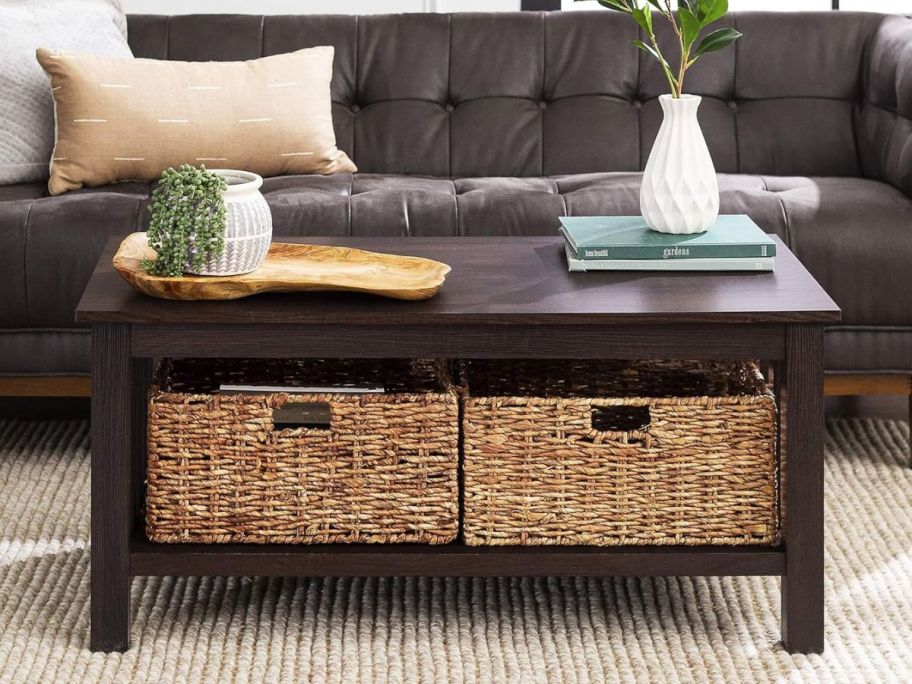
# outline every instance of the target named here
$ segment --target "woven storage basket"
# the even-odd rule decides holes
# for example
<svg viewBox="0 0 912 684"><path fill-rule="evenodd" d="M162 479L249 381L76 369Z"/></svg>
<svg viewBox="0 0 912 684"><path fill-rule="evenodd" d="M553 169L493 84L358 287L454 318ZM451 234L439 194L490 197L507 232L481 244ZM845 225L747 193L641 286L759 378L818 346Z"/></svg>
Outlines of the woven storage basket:
<svg viewBox="0 0 912 684"><path fill-rule="evenodd" d="M412 542L439 544L453 541L458 531L458 400L443 364L427 361L213 360L195 359L162 362L150 394L146 518L147 536L154 542L269 543ZM377 383L386 389L380 394L290 394L286 393L218 394L219 383L279 386L316 386ZM328 420L321 426L286 427L274 424L299 410L326 414Z"/></svg>
<svg viewBox="0 0 912 684"><path fill-rule="evenodd" d="M779 541L776 442L776 410L774 398L754 364L730 364L516 361L485 361L462 363L464 454L464 539L468 545L772 545Z"/></svg>

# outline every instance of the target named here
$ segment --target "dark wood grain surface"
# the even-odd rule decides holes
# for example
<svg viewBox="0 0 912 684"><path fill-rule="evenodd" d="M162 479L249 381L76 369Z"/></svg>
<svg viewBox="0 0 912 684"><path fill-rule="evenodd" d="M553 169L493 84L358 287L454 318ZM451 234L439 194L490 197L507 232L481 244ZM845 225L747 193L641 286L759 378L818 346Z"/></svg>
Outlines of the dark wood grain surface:
<svg viewBox="0 0 912 684"><path fill-rule="evenodd" d="M91 647L93 651L121 651L128 647L130 624L130 585L129 550L133 503L130 483L133 466L130 455L135 445L133 438L132 392L135 388L132 375L134 368L130 358L130 331L127 325L93 325L92 354L91 486Z"/></svg>
<svg viewBox="0 0 912 684"><path fill-rule="evenodd" d="M787 334L787 357L783 381L785 472L785 524L786 574L781 587L782 611L781 615L783 644L788 652L821 653L824 647L824 420L823 393L823 332L820 325L790 325Z"/></svg>
<svg viewBox="0 0 912 684"><path fill-rule="evenodd" d="M628 324L621 323L565 326L545 324L432 326L407 324L396 325L282 324L159 324L132 325L132 354L145 357L297 357L303 355L325 358L447 357L482 358L709 359L782 359L785 353L785 324L704 323Z"/></svg>
<svg viewBox="0 0 912 684"><path fill-rule="evenodd" d="M599 547L511 546L471 547L456 543L437 546L404 544L256 545L154 544L138 534L132 539L131 572L135 575L297 576L320 577L386 576L620 576L783 575L785 568L785 552L779 547L731 547L709 546L687 547L642 546L636 547Z"/></svg>
<svg viewBox="0 0 912 684"><path fill-rule="evenodd" d="M380 252L428 257L450 264L453 269L439 294L426 302L391 301L367 295L344 293L304 293L263 295L228 302L177 302L153 299L135 292L114 270L110 262L121 239L111 239L78 306L77 322L198 323L423 324L552 324L567 325L630 322L826 322L839 320L839 308L780 240L777 245L776 273L720 273L568 272L560 237L460 238L282 238L281 240L350 246Z"/></svg>

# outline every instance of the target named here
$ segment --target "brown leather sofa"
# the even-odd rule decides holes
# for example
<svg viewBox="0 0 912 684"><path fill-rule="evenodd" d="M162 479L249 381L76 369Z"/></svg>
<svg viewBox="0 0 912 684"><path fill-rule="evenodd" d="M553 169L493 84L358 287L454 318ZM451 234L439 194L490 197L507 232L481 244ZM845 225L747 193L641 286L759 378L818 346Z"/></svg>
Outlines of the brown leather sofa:
<svg viewBox="0 0 912 684"><path fill-rule="evenodd" d="M630 45L637 31L623 16L602 12L365 16L130 16L130 44L137 57L189 60L241 60L323 44L335 45L334 118L339 144L361 167L357 175L279 177L266 180L264 193L272 208L276 235L463 235L554 234L560 214L638 214L639 177L662 116L656 98L666 87L657 66ZM783 237L843 309L843 323L826 332L826 368L844 371L912 371L912 19L861 13L836 12L809 14L743 13L725 19L745 34L734 48L705 57L688 77L687 90L703 96L700 117L720 178L722 212L750 214L762 227ZM49 197L43 184L0 187L0 269L4 291L0 303L0 375L75 375L88 371L88 332L73 325L73 309L107 238L147 227L149 183L126 183Z"/></svg>

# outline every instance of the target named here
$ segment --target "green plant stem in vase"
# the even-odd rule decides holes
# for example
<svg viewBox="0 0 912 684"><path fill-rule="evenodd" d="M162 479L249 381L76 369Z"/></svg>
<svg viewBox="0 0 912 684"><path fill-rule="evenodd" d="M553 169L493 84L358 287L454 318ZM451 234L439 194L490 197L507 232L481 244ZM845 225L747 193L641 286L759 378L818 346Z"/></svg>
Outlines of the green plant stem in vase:
<svg viewBox="0 0 912 684"><path fill-rule="evenodd" d="M685 73L699 58L705 54L723 49L743 35L733 28L723 28L712 31L699 40L703 29L722 18L728 11L728 0L679 0L677 12L672 10L670 0L598 0L600 5L623 12L633 18L646 35L648 42L636 39L634 45L658 61L674 98L682 98ZM681 54L676 72L660 48L654 30L653 17L656 12L671 24Z"/></svg>
<svg viewBox="0 0 912 684"><path fill-rule="evenodd" d="M152 194L150 227L147 232L148 243L158 256L154 259L143 260L142 265L151 275L177 277L189 270L199 270L212 258L221 256L225 248L226 210L222 194L227 186L224 178L201 167L184 164L175 169L170 168L163 172Z"/></svg>
<svg viewBox="0 0 912 684"><path fill-rule="evenodd" d="M718 182L713 163L697 118L700 96L684 94L684 81L687 72L703 55L723 49L742 35L733 28L720 28L701 37L704 29L724 17L728 10L728 0L679 0L677 11L672 9L671 0L597 0L601 5L628 15L635 21L645 35L646 40L633 40L634 45L659 63L671 93L660 95L658 101L663 111L664 117L644 170L640 193L640 210L645 221L652 229L662 233L691 234L707 231L717 220L720 204ZM670 23L681 57L675 69L664 54L655 33L654 20L656 14Z"/></svg>

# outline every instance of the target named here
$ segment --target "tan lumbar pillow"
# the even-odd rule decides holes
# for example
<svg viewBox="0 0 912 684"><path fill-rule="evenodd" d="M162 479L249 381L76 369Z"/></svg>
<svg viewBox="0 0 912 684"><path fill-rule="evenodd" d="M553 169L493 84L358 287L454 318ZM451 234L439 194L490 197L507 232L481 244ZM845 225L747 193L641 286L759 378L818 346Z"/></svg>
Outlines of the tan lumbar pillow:
<svg viewBox="0 0 912 684"><path fill-rule="evenodd" d="M214 168L237 168L268 176L290 174L352 172L357 169L345 153L337 149L331 115L330 86L334 48L316 47L244 62L186 62L65 55L39 48L37 58L49 76L56 107L56 142L51 165L49 188L51 194L126 180L156 180L166 168L186 163Z"/></svg>

